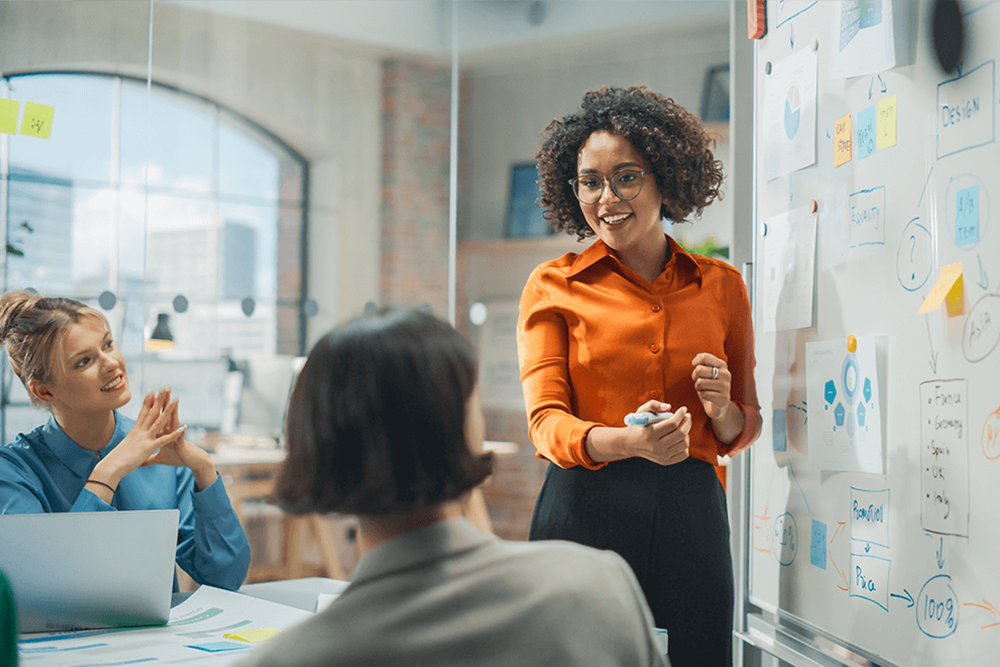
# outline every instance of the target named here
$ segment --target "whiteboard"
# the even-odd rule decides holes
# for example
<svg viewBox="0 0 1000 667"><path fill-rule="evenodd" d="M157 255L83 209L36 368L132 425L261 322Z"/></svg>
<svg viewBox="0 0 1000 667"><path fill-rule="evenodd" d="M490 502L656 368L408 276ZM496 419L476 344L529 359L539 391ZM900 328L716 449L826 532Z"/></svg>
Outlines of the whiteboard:
<svg viewBox="0 0 1000 667"><path fill-rule="evenodd" d="M757 384L764 420L762 436L751 450L747 553L749 601L812 641L846 647L880 665L1000 665L1000 223L1000 151L996 142L997 66L1000 54L1000 2L963 2L968 40L960 72L945 74L936 61L930 38L930 1L866 3L860 10L882 12L861 26L842 2L767 2L767 34L757 45L755 68L755 237L754 294ZM873 22L886 21L895 9L895 67L846 79L836 75L873 59L894 57L870 40L855 63L846 60L840 45L879 33ZM952 298L918 315L945 268L960 262L962 279ZM804 311L806 319L793 330L761 315L766 303ZM835 167L836 142L850 136L851 160ZM815 107L808 101L810 62L808 52L815 54ZM809 112L814 114L815 138L795 133L810 130Z"/></svg>

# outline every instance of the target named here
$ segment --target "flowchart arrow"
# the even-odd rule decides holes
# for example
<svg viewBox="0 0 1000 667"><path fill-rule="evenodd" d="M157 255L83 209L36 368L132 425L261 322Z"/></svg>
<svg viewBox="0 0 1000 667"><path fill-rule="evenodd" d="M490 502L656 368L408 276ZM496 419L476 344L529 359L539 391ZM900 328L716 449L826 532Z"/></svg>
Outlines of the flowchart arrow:
<svg viewBox="0 0 1000 667"><path fill-rule="evenodd" d="M982 605L975 603L964 603L963 606L969 606L983 609L989 612L993 615L1000 616L1000 611L995 606L983 599L983 604ZM980 627L984 629L991 627L1000 626L1000 621L989 623Z"/></svg>
<svg viewBox="0 0 1000 667"><path fill-rule="evenodd" d="M794 27L791 23L790 26L790 46L793 50L794 48L794 43L795 39L794 32Z"/></svg>
<svg viewBox="0 0 1000 667"><path fill-rule="evenodd" d="M931 357L929 361L933 374L937 375L937 366L938 354L933 347L933 341L931 334L929 320L929 314L924 318L927 325L928 339L931 353Z"/></svg>
<svg viewBox="0 0 1000 667"><path fill-rule="evenodd" d="M891 597L896 597L908 601L907 608L914 607L915 602L911 594L904 588L904 595L894 594L896 593L890 593Z"/></svg>
<svg viewBox="0 0 1000 667"><path fill-rule="evenodd" d="M937 562L939 569L943 569L944 565L943 539L943 538L943 536L940 540L940 545L939 549L936 554L937 558Z"/></svg>
<svg viewBox="0 0 1000 667"><path fill-rule="evenodd" d="M878 75L878 78L880 82L881 88L881 92L883 93L887 92L887 88L886 85L883 80L882 80L880 75Z"/></svg>
<svg viewBox="0 0 1000 667"><path fill-rule="evenodd" d="M979 268L980 273L980 277L976 284L986 291L988 291L989 282L988 281L988 277L986 271L982 264L981 257L977 252L977 257Z"/></svg>
<svg viewBox="0 0 1000 667"><path fill-rule="evenodd" d="M828 543L828 555L830 562L841 578L843 585L838 584L837 588L846 592L848 591L848 582L845 574L836 564L833 558L832 549L829 548L833 542L844 530L846 526L846 522L838 522L838 526Z"/></svg>
<svg viewBox="0 0 1000 667"><path fill-rule="evenodd" d="M871 549L871 545L870 543L866 543L865 550L866 553L869 553Z"/></svg>

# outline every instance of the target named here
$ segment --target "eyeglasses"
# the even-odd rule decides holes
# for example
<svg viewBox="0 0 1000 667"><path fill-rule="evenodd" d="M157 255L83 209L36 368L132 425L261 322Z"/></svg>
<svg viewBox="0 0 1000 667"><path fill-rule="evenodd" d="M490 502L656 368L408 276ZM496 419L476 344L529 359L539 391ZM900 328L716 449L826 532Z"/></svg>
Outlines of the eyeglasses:
<svg viewBox="0 0 1000 667"><path fill-rule="evenodd" d="M643 176L650 173L645 171L624 170L615 173L608 179L592 174L582 175L569 180L575 195L582 204L593 204L598 202L604 193L605 182L610 182L610 187L615 196L624 201L632 200L640 194L643 183Z"/></svg>

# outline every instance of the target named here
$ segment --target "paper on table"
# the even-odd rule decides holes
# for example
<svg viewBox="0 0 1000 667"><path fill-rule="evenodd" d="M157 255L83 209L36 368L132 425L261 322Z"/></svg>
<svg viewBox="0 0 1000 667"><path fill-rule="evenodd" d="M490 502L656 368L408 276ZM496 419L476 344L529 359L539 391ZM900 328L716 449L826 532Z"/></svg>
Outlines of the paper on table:
<svg viewBox="0 0 1000 667"><path fill-rule="evenodd" d="M172 609L169 622L166 626L66 633L50 633L20 636L19 647L23 665L43 664L47 667L73 667L83 664L124 664L148 662L167 662L178 665L212 666L229 664L254 647L247 643L242 650L208 651L200 647L217 645L224 640L224 634L238 629L267 627L285 629L313 615L307 611L203 585L186 600ZM34 660L44 656L44 662Z"/></svg>
<svg viewBox="0 0 1000 667"><path fill-rule="evenodd" d="M339 593L335 594L319 593L317 598L316 611L318 613L324 610L333 604L333 603L340 595Z"/></svg>
<svg viewBox="0 0 1000 667"><path fill-rule="evenodd" d="M811 327L813 318L813 285L816 231L816 215L809 206L800 208L768 218L766 222L766 233L763 239L763 289L764 299L762 313L764 332Z"/></svg>
<svg viewBox="0 0 1000 667"><path fill-rule="evenodd" d="M879 474L883 472L884 446L881 429L881 411L876 353L876 336L858 336L856 352L849 352L845 340L806 343L807 421L810 464L821 470L855 471Z"/></svg>
<svg viewBox="0 0 1000 667"><path fill-rule="evenodd" d="M257 643L265 641L271 638L282 631L272 627L259 627L257 628L247 629L232 633L227 633L222 636L226 638L249 643Z"/></svg>

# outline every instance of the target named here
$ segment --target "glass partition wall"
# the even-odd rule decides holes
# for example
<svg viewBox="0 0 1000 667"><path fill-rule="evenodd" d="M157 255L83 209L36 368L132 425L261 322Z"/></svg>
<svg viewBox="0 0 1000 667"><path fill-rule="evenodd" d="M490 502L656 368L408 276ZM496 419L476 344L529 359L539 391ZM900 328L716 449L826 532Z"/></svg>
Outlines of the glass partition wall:
<svg viewBox="0 0 1000 667"><path fill-rule="evenodd" d="M0 209L8 246L2 264L3 289L24 288L81 299L105 312L127 357L135 395L169 383L181 397L181 419L208 432L272 439L280 432L295 356L304 354L325 331L371 305L422 304L454 322L477 349L490 440L514 443L501 452L487 498L496 531L505 537L524 538L544 466L533 456L519 384L514 333L517 301L531 268L541 262L586 247L573 237L549 234L536 203L534 155L548 121L574 110L588 89L644 83L703 116L719 139L718 158L728 160L726 100L730 2L385 0L212 2L183 0L74 2L57 0L43 3L0 1L0 98L17 101L19 130L29 102L54 109L49 137L0 133ZM707 210L703 220L671 225L668 233L702 251L724 253L732 238L732 212L724 199ZM43 420L5 364L0 409L3 441Z"/></svg>

